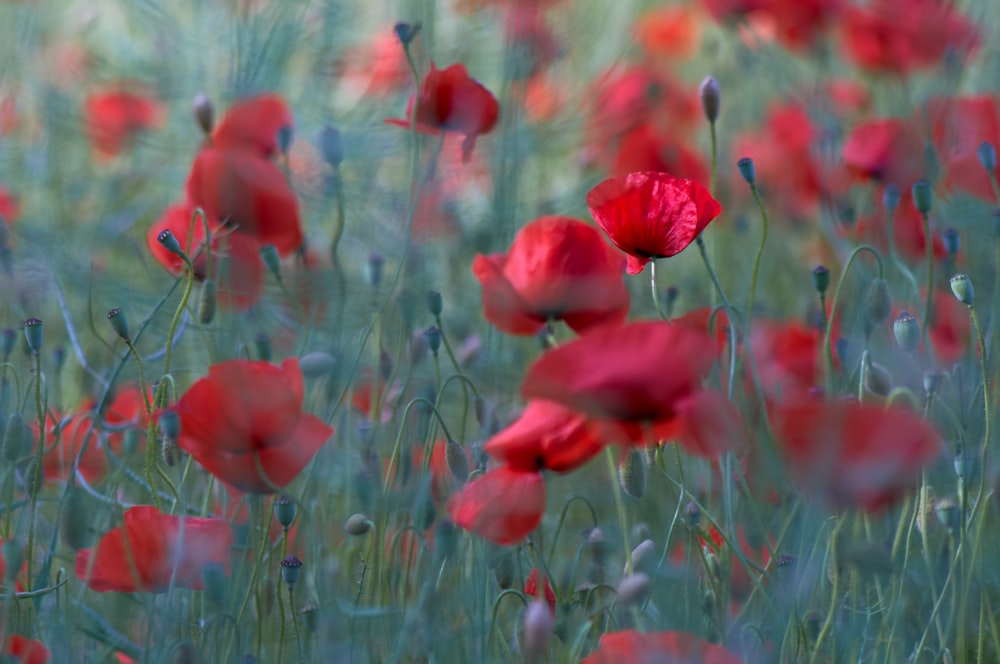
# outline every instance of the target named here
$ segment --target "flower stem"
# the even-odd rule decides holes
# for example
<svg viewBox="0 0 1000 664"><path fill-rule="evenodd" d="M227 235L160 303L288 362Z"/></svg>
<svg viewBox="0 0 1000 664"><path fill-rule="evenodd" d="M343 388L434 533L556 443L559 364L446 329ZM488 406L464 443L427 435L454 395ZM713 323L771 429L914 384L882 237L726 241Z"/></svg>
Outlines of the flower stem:
<svg viewBox="0 0 1000 664"><path fill-rule="evenodd" d="M621 531L625 560L625 572L626 576L632 574L633 568L628 540L628 531L627 516L621 487L617 475L617 468L612 448L609 446L605 448L605 457L609 474L609 479L612 485L617 514Z"/></svg>
<svg viewBox="0 0 1000 664"><path fill-rule="evenodd" d="M750 188L761 214L762 220L762 234L753 265L751 279L747 310L746 323L749 327L752 323L755 300L755 295L758 276L758 272L761 260L768 234L768 217L757 187L751 183Z"/></svg>
<svg viewBox="0 0 1000 664"><path fill-rule="evenodd" d="M857 256L862 252L871 253L877 261L878 269L878 277L882 278L884 274L884 267L880 256L876 250L868 245L860 245L853 250L840 276L835 290L830 312L824 331L824 345L823 350L825 378L825 385L828 395L833 394L833 360L830 346L832 330L840 294L845 278Z"/></svg>
<svg viewBox="0 0 1000 664"><path fill-rule="evenodd" d="M650 261L650 277L651 293L654 305L657 312L661 319L665 321L669 321L669 316L663 311L660 304L656 282L656 260Z"/></svg>

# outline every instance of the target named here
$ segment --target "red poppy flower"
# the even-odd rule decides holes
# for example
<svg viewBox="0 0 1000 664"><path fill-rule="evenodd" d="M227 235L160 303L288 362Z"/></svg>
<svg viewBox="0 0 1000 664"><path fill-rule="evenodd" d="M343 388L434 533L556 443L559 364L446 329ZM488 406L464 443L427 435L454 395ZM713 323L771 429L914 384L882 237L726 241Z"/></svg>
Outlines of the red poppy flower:
<svg viewBox="0 0 1000 664"><path fill-rule="evenodd" d="M462 153L465 160L470 159L478 136L488 133L494 128L499 118L499 104L493 95L481 84L470 77L463 64L454 64L443 70L438 70L432 61L431 69L424 78L417 104L416 127L418 131L435 135L443 131L463 134ZM408 128L414 102L411 98L406 119L386 119L387 123Z"/></svg>
<svg viewBox="0 0 1000 664"><path fill-rule="evenodd" d="M606 243L596 229L570 217L546 216L531 222L519 231L507 254L477 255L471 268L483 287L483 305L485 318L506 333L529 335L538 333L549 319L562 319L578 333L600 322L623 322L629 309L629 297L624 281L624 261L621 255Z"/></svg>
<svg viewBox="0 0 1000 664"><path fill-rule="evenodd" d="M518 470L505 465L494 468L470 482L448 501L448 511L455 524L497 544L510 545L520 542L539 526L545 507L545 488L542 476L539 472Z"/></svg>
<svg viewBox="0 0 1000 664"><path fill-rule="evenodd" d="M847 138L842 150L842 158L845 165L858 176L885 184L894 184L903 191L908 191L913 182L925 173L925 155L924 146L916 127L910 122L894 118L884 118L857 125Z"/></svg>
<svg viewBox="0 0 1000 664"><path fill-rule="evenodd" d="M909 193L910 187L902 188L905 193L901 198L893 217L893 230L895 245L898 252L909 260L918 261L926 260L927 239L922 215L917 210ZM873 191L872 197L879 202L877 210L871 215L858 220L853 230L857 239L873 244L878 250L888 251L888 220L881 202L883 188L879 187ZM937 260L942 260L948 255L941 236L936 230L936 214L932 211L930 215L933 257Z"/></svg>
<svg viewBox="0 0 1000 664"><path fill-rule="evenodd" d="M982 142L989 142L995 146L1000 144L1000 110L994 97L990 95L930 100L927 111L932 125L932 139L944 172L946 186L966 192L978 198L996 204L988 173L981 164L977 152Z"/></svg>
<svg viewBox="0 0 1000 664"><path fill-rule="evenodd" d="M124 84L120 84L91 93L84 102L84 119L86 132L97 155L103 158L111 158L124 151L140 130L155 128L162 123L160 105L146 93Z"/></svg>
<svg viewBox="0 0 1000 664"><path fill-rule="evenodd" d="M0 221L10 224L17 220L20 216L21 212L21 203L19 197L12 193L4 187L0 186Z"/></svg>
<svg viewBox="0 0 1000 664"><path fill-rule="evenodd" d="M46 449L55 447L43 456L42 463L43 478L48 481L57 482L66 480L79 454L80 458L77 469L88 483L97 483L103 478L108 469L106 454L96 433L96 422L83 412L83 408L80 413L60 423L50 417L45 443ZM34 428L36 445L38 429L36 422ZM58 444L54 444L58 435Z"/></svg>
<svg viewBox="0 0 1000 664"><path fill-rule="evenodd" d="M821 350L825 333L812 325L805 325L799 320L773 320L759 319L754 321L750 337L750 343L754 356L758 382L768 400L794 400L805 396L811 388L822 384L823 368ZM836 340L836 335L831 335L832 340Z"/></svg>
<svg viewBox="0 0 1000 664"><path fill-rule="evenodd" d="M411 75L404 51L391 26L384 26L376 31L367 44L352 48L339 61L343 66L338 66L335 73L338 84L363 93L364 96L384 97L401 90L410 79Z"/></svg>
<svg viewBox="0 0 1000 664"><path fill-rule="evenodd" d="M604 441L588 418L555 402L532 399L518 419L486 442L483 449L485 453L518 470L536 471L542 468L562 473L569 472L585 464L603 449Z"/></svg>
<svg viewBox="0 0 1000 664"><path fill-rule="evenodd" d="M18 635L10 635L5 638L2 654L12 656L18 664L48 664L52 656L51 652L44 644L39 641L28 638Z"/></svg>
<svg viewBox="0 0 1000 664"><path fill-rule="evenodd" d="M618 138L608 171L610 176L621 176L640 171L654 171L674 174L678 177L699 181L707 179L709 175L708 169L698 151L678 140L674 131L664 132L656 129L651 122L646 122L621 134Z"/></svg>
<svg viewBox="0 0 1000 664"><path fill-rule="evenodd" d="M685 59L695 54L700 43L701 29L699 17L692 7L681 5L670 5L647 11L637 19L633 29L635 41L650 55L663 56Z"/></svg>
<svg viewBox="0 0 1000 664"><path fill-rule="evenodd" d="M233 360L214 365L209 370L209 375L196 382L173 407L181 419L181 433L178 445L193 456L206 470L231 486L248 493L271 493L275 487L283 487L293 481L332 435L333 430L316 417L302 411L304 392L303 376L297 359L289 358L279 366L259 361Z"/></svg>
<svg viewBox="0 0 1000 664"><path fill-rule="evenodd" d="M139 439L144 442L149 419L146 413L144 397L135 383L127 383L116 387L114 397L105 410L103 417L105 423L116 430L108 433L108 444L111 450L118 456L123 455L124 434L123 429L128 425L140 431ZM147 395L151 404L153 395L151 390L147 387Z"/></svg>
<svg viewBox="0 0 1000 664"><path fill-rule="evenodd" d="M908 411L845 401L826 402L808 401L786 406L778 410L774 419L775 431L794 478L804 492L834 510L855 507L873 511L889 505L919 482L921 470L942 452L941 437L929 422Z"/></svg>
<svg viewBox="0 0 1000 664"><path fill-rule="evenodd" d="M581 662L581 664L620 664L624 662L639 664L739 664L744 660L720 645L711 644L690 633L675 631L668 632L642 633L634 630L604 633L601 637L597 649Z"/></svg>
<svg viewBox="0 0 1000 664"><path fill-rule="evenodd" d="M232 534L228 522L213 518L183 518L165 514L151 506L135 506L125 512L123 525L105 534L94 549L78 551L75 566L77 576L97 592L166 592L174 577L174 587L202 589L202 571L207 565L218 564L229 575Z"/></svg>
<svg viewBox="0 0 1000 664"><path fill-rule="evenodd" d="M291 111L284 99L277 94L269 93L235 102L212 133L212 145L219 149L227 150L238 149L250 149L263 159L269 159L283 150L281 134L285 133L290 138L294 123Z"/></svg>
<svg viewBox="0 0 1000 664"><path fill-rule="evenodd" d="M525 582L523 590L524 594L528 596L532 596L538 599L544 599L548 605L552 614L555 614L556 605L557 599L547 577L536 568L532 568L531 572Z"/></svg>
<svg viewBox="0 0 1000 664"><path fill-rule="evenodd" d="M612 242L628 255L627 270L629 274L638 274L650 260L673 256L684 250L722 210L721 205L697 182L660 172L638 172L606 180L592 189L587 196L587 204L598 225L607 233Z"/></svg>

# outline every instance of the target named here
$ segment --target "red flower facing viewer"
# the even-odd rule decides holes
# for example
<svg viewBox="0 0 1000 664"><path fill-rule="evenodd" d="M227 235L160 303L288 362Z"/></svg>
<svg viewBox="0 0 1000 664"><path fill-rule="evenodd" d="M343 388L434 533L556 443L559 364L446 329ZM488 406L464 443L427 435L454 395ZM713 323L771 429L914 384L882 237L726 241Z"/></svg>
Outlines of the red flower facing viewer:
<svg viewBox="0 0 1000 664"><path fill-rule="evenodd" d="M161 124L161 110L158 103L144 92L131 86L119 84L108 88L90 93L84 104L84 119L86 131L96 155L105 159L115 157L126 149L137 133L142 130L155 128Z"/></svg>
<svg viewBox="0 0 1000 664"><path fill-rule="evenodd" d="M637 172L604 181L591 190L587 197L587 204L596 222L607 234L613 243L628 255L627 270L629 274L638 274L650 260L673 256L684 250L722 210L721 205L697 182L660 172Z"/></svg>
<svg viewBox="0 0 1000 664"><path fill-rule="evenodd" d="M676 631L649 633L641 633L635 630L604 633L601 637L597 649L581 662L581 664L621 664L625 662L632 664L739 664L744 660L722 646L709 643L690 633Z"/></svg>
<svg viewBox="0 0 1000 664"><path fill-rule="evenodd" d="M470 77L463 64L454 64L442 70L437 69L432 61L430 71L426 74L418 98L410 100L407 119L386 119L387 123L407 128L410 126L410 117L415 102L417 107L414 120L418 131L435 135L442 131L462 134L466 137L462 145L463 159L470 159L478 136L488 133L494 128L499 118L499 104L493 95L481 84Z"/></svg>
<svg viewBox="0 0 1000 664"><path fill-rule="evenodd" d="M775 431L794 478L803 491L831 509L859 508L869 511L876 511L889 505L919 482L921 470L942 451L941 438L932 425L909 411L845 401L805 401L780 408L775 419Z"/></svg>
<svg viewBox="0 0 1000 664"><path fill-rule="evenodd" d="M625 263L620 254L607 244L596 229L570 217L546 216L531 222L519 231L507 254L479 255L474 260L472 270L483 286L483 305L485 318L506 333L529 335L539 332L548 319L563 319L573 330L580 331L602 322L623 322L628 312L629 296L623 279Z"/></svg>
<svg viewBox="0 0 1000 664"><path fill-rule="evenodd" d="M213 365L209 370L209 375L196 382L173 407L181 418L181 432L178 445L193 456L207 471L229 485L247 493L270 493L291 483L333 434L333 430L318 418L302 411L304 392L303 376L297 359L289 358L278 367L262 361L232 360Z"/></svg>
<svg viewBox="0 0 1000 664"><path fill-rule="evenodd" d="M213 518L185 518L164 514L153 506L135 506L126 511L123 525L105 534L94 549L78 551L75 566L77 576L97 592L166 592L173 576L175 588L202 589L202 571L209 564L218 564L229 575L232 534L228 522Z"/></svg>

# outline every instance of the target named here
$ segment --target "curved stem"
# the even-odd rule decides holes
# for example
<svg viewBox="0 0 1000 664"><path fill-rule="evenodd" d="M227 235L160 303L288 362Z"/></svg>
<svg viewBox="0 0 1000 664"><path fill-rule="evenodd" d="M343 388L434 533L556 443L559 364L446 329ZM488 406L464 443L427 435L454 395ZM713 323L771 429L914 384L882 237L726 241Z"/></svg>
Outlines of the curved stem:
<svg viewBox="0 0 1000 664"><path fill-rule="evenodd" d="M832 330L837 310L841 290L846 276L858 255L863 252L868 252L876 259L878 267L878 278L884 278L884 267L880 256L876 250L868 245L860 245L852 251L840 276L834 292L830 313L828 317L824 333L824 345L823 349L825 380L825 385L828 396L833 394L833 360L830 346Z"/></svg>
<svg viewBox="0 0 1000 664"><path fill-rule="evenodd" d="M753 265L751 279L747 310L746 323L749 327L752 323L755 300L755 295L759 268L761 260L768 234L768 217L757 187L751 183L750 188L761 214L762 220L762 234Z"/></svg>

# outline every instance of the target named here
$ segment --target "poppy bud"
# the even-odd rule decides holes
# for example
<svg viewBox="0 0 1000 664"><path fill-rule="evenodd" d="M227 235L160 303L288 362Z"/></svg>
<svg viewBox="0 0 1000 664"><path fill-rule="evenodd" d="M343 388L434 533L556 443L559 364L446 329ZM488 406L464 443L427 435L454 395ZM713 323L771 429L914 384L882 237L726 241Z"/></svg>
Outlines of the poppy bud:
<svg viewBox="0 0 1000 664"><path fill-rule="evenodd" d="M639 569L643 562L645 560L653 555L655 547L655 544L652 539L645 539L633 549L630 555L631 564L633 569Z"/></svg>
<svg viewBox="0 0 1000 664"><path fill-rule="evenodd" d="M915 352L920 344L920 335L921 337L920 325L916 317L909 313L904 311L895 319L893 326L893 332L898 345L907 352Z"/></svg>
<svg viewBox="0 0 1000 664"><path fill-rule="evenodd" d="M433 355L437 356L441 346L442 341L440 329L435 326L431 326L423 332L429 348Z"/></svg>
<svg viewBox="0 0 1000 664"><path fill-rule="evenodd" d="M925 392L928 397L937 394L943 381L945 375L944 372L937 370L929 370L924 373L923 378L923 385Z"/></svg>
<svg viewBox="0 0 1000 664"><path fill-rule="evenodd" d="M968 307L972 307L974 302L974 288L971 280L966 274L957 274L950 278L950 286L953 293L957 299Z"/></svg>
<svg viewBox="0 0 1000 664"><path fill-rule="evenodd" d="M929 213L932 208L932 194L929 182L923 178L915 182L912 188L913 201L916 208L920 213L925 214Z"/></svg>
<svg viewBox="0 0 1000 664"><path fill-rule="evenodd" d="M197 312L199 321L203 325L207 325L211 323L214 317L216 311L217 293L217 286L213 279L207 279L203 282L200 293Z"/></svg>
<svg viewBox="0 0 1000 664"><path fill-rule="evenodd" d="M193 101L192 108L194 117L198 126L206 136L211 134L214 124L214 108L210 99L203 93L198 92Z"/></svg>
<svg viewBox="0 0 1000 664"><path fill-rule="evenodd" d="M825 293L828 288L830 279L829 273L829 269L822 265L820 265L813 269L812 276L815 290L821 295Z"/></svg>
<svg viewBox="0 0 1000 664"><path fill-rule="evenodd" d="M319 378L330 374L336 366L336 360L331 354L323 352L313 352L302 356L299 361L300 367L305 377L312 378Z"/></svg>
<svg viewBox="0 0 1000 664"><path fill-rule="evenodd" d="M281 526L286 530L289 528L295 519L297 510L296 505L290 498L284 495L280 495L275 498L273 505L274 516Z"/></svg>
<svg viewBox="0 0 1000 664"><path fill-rule="evenodd" d="M979 145L977 152L980 163L982 166L988 173L993 174L996 168L996 161L997 159L995 146L986 140Z"/></svg>
<svg viewBox="0 0 1000 664"><path fill-rule="evenodd" d="M290 125L286 125L279 128L277 134L277 140L280 151L283 154L288 154L294 138L294 130Z"/></svg>
<svg viewBox="0 0 1000 664"><path fill-rule="evenodd" d="M900 201L901 195L899 188L895 185L889 184L885 189L883 193L883 205L888 212L894 212L898 207Z"/></svg>
<svg viewBox="0 0 1000 664"><path fill-rule="evenodd" d="M743 157L737 163L739 171L744 180L751 186L755 186L755 169L753 160L748 157Z"/></svg>
<svg viewBox="0 0 1000 664"><path fill-rule="evenodd" d="M429 291L426 297L427 307L431 314L435 319L441 316L443 309L443 298L440 292L434 291Z"/></svg>
<svg viewBox="0 0 1000 664"><path fill-rule="evenodd" d="M109 311L106 316L114 332L122 339L126 341L130 341L130 336L129 325L124 311L120 308L116 308Z"/></svg>
<svg viewBox="0 0 1000 664"><path fill-rule="evenodd" d="M201 569L201 576L206 597L213 606L220 607L224 605L226 597L226 576L224 568L221 564L214 562L209 562Z"/></svg>
<svg viewBox="0 0 1000 664"><path fill-rule="evenodd" d="M866 356L863 361L864 370L864 384L866 389L873 394L880 396L886 396L891 391L893 384L892 377L889 371L881 365L868 361Z"/></svg>
<svg viewBox="0 0 1000 664"><path fill-rule="evenodd" d="M593 527L587 534L586 543L593 561L598 567L602 566L604 562L606 551L606 541L603 531L598 527Z"/></svg>
<svg viewBox="0 0 1000 664"><path fill-rule="evenodd" d="M34 354L38 354L42 348L43 338L43 323L40 319L34 318L30 318L25 320L22 326L24 331L25 339L28 347Z"/></svg>
<svg viewBox="0 0 1000 664"><path fill-rule="evenodd" d="M891 295L887 281L881 278L877 278L872 281L867 293L864 304L864 311L867 319L873 326L877 326L886 320L891 313L892 306Z"/></svg>
<svg viewBox="0 0 1000 664"><path fill-rule="evenodd" d="M523 623L521 644L525 659L528 663L543 661L549 639L555 625L555 620L545 600L540 599L532 602L526 609Z"/></svg>
<svg viewBox="0 0 1000 664"><path fill-rule="evenodd" d="M31 434L26 425L22 416L19 412L15 412L9 418L6 423L3 440L3 458L11 463L15 461L28 452Z"/></svg>
<svg viewBox="0 0 1000 664"><path fill-rule="evenodd" d="M704 113L710 123L715 123L719 115L721 106L721 88L716 78L712 76L708 76L700 83L699 92Z"/></svg>
<svg viewBox="0 0 1000 664"><path fill-rule="evenodd" d="M89 538L89 519L83 496L76 489L70 489L63 500L60 513L60 533L63 540L71 550L78 551L86 548L90 545Z"/></svg>
<svg viewBox="0 0 1000 664"><path fill-rule="evenodd" d="M366 534L372 529L374 525L366 515L359 513L355 513L346 520L344 528L348 534L356 537Z"/></svg>
<svg viewBox="0 0 1000 664"><path fill-rule="evenodd" d="M684 507L684 515L689 527L697 529L700 524L701 518L701 512L699 506L692 501L689 501Z"/></svg>
<svg viewBox="0 0 1000 664"><path fill-rule="evenodd" d="M945 230L942 237L944 244L949 256L950 257L954 258L960 250L960 236L957 230L950 228Z"/></svg>
<svg viewBox="0 0 1000 664"><path fill-rule="evenodd" d="M373 289L378 289L382 281L385 258L380 253L372 251L368 256L364 267L365 279Z"/></svg>
<svg viewBox="0 0 1000 664"><path fill-rule="evenodd" d="M298 557L293 554L282 559L280 563L282 580L288 585L290 589L294 586L301 576L301 571L303 563Z"/></svg>
<svg viewBox="0 0 1000 664"><path fill-rule="evenodd" d="M17 334L13 328L5 328L0 336L0 351L2 351L3 359L4 362L8 361L10 356L13 351L16 344Z"/></svg>
<svg viewBox="0 0 1000 664"><path fill-rule="evenodd" d="M262 260L267 268L279 281L281 280L280 265L280 259L277 248L274 244L265 244L260 247L259 252Z"/></svg>
<svg viewBox="0 0 1000 664"><path fill-rule="evenodd" d="M616 603L621 606L628 606L642 601L650 587L652 580L647 574L641 572L637 572L624 577L617 588Z"/></svg>
<svg viewBox="0 0 1000 664"><path fill-rule="evenodd" d="M445 454L449 469L454 477L460 482L465 482L468 478L470 470L468 457L462 445L452 439L447 439Z"/></svg>
<svg viewBox="0 0 1000 664"><path fill-rule="evenodd" d="M307 632L314 635L318 628L319 611L320 607L316 602L310 602L304 604L300 610L300 614L303 620L303 624Z"/></svg>
<svg viewBox="0 0 1000 664"><path fill-rule="evenodd" d="M394 31L402 45L407 48L412 41L420 32L422 28L422 24L418 22L413 24L403 22L395 23Z"/></svg>
<svg viewBox="0 0 1000 664"><path fill-rule="evenodd" d="M157 242L167 250L172 253L183 258L185 255L178 241L170 229L165 229L157 235Z"/></svg>
<svg viewBox="0 0 1000 664"><path fill-rule="evenodd" d="M272 351L270 338L265 333L258 333L254 339L258 359L262 361L269 362L272 360Z"/></svg>
<svg viewBox="0 0 1000 664"><path fill-rule="evenodd" d="M627 495L640 500L645 495L647 480L647 472L645 456L640 450L633 450L627 456L625 460L619 467L619 481L622 488Z"/></svg>
<svg viewBox="0 0 1000 664"><path fill-rule="evenodd" d="M337 169L343 161L344 157L343 145L340 132L335 128L331 126L326 126L321 133L320 138L320 150L323 158L332 168Z"/></svg>
<svg viewBox="0 0 1000 664"><path fill-rule="evenodd" d="M2 554L6 564L5 583L12 584L15 580L23 565L25 560L25 548L23 543L18 537L12 537L4 542L2 546Z"/></svg>
<svg viewBox="0 0 1000 664"><path fill-rule="evenodd" d="M167 409L160 414L159 421L159 428L164 438L169 440L176 441L181 433L181 421L177 412L171 409Z"/></svg>

